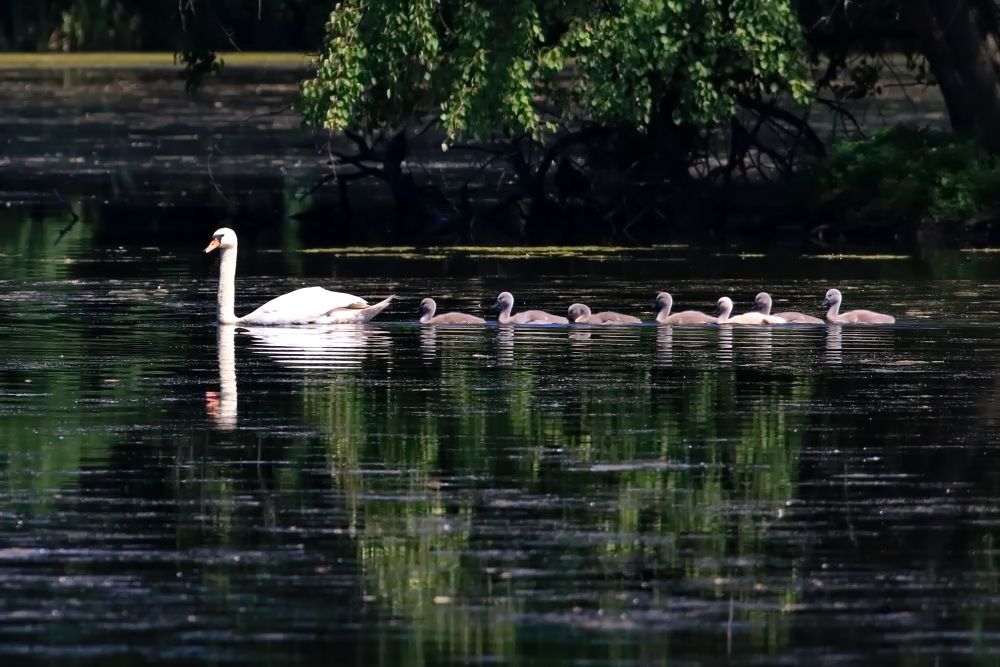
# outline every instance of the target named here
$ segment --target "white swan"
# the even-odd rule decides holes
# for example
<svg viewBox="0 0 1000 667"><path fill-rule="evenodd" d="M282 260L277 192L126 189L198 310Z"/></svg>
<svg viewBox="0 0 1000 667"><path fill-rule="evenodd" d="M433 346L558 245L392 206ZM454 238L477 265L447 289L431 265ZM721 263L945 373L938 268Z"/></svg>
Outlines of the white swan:
<svg viewBox="0 0 1000 667"><path fill-rule="evenodd" d="M788 323L803 324L824 324L824 320L796 311L789 311L776 313L772 313L772 298L766 291L756 294L755 301L756 310L765 315L772 315L782 318Z"/></svg>
<svg viewBox="0 0 1000 667"><path fill-rule="evenodd" d="M232 229L223 227L215 231L211 241L204 251L208 253L218 248L221 252L217 319L219 324L262 325L267 326L284 325L348 323L363 323L369 321L388 306L393 296L371 306L364 299L350 294L329 291L320 287L302 288L274 298L244 317L238 317L234 314L236 261L237 257L237 235Z"/></svg>
<svg viewBox="0 0 1000 667"><path fill-rule="evenodd" d="M782 324L786 321L779 317L769 315L765 315L759 312L750 312L734 316L730 316L734 306L732 300L728 297L723 296L717 302L716 309L719 314L717 320L718 324Z"/></svg>

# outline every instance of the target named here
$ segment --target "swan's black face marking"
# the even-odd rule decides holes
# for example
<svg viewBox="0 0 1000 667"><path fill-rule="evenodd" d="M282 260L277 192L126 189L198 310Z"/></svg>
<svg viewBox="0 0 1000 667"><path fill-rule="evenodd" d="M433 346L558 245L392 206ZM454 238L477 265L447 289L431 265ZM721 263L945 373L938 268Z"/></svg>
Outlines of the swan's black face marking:
<svg viewBox="0 0 1000 667"><path fill-rule="evenodd" d="M759 293L755 298L755 304L754 309L764 314L770 314L772 303L771 297L766 293Z"/></svg>
<svg viewBox="0 0 1000 667"><path fill-rule="evenodd" d="M572 304L568 309L568 313L570 321L575 321L581 318L587 319L591 314L590 308L583 304Z"/></svg>
<svg viewBox="0 0 1000 667"><path fill-rule="evenodd" d="M206 253L210 252L218 248L228 249L235 248L236 244L236 239L235 232L229 228L219 228L213 233L211 241L204 251Z"/></svg>

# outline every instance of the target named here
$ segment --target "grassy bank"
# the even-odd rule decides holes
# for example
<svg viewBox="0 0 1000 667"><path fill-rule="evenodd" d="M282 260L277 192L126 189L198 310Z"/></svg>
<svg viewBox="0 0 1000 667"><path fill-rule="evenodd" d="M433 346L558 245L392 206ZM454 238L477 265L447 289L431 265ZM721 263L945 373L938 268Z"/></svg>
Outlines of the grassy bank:
<svg viewBox="0 0 1000 667"><path fill-rule="evenodd" d="M138 68L179 67L174 61L174 55L170 53L118 52L98 52L76 53L46 52L42 53L0 53L0 69L61 69ZM301 53L287 52L234 52L218 54L224 61L227 68L252 67L303 68L309 63L309 57Z"/></svg>

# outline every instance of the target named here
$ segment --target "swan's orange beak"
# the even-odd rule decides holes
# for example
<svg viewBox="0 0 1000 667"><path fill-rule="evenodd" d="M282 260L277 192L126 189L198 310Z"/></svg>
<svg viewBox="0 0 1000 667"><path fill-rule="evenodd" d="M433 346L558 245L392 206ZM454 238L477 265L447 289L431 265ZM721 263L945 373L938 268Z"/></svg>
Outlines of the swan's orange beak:
<svg viewBox="0 0 1000 667"><path fill-rule="evenodd" d="M209 253L217 248L221 245L218 238L213 238L206 248L204 250L205 253Z"/></svg>

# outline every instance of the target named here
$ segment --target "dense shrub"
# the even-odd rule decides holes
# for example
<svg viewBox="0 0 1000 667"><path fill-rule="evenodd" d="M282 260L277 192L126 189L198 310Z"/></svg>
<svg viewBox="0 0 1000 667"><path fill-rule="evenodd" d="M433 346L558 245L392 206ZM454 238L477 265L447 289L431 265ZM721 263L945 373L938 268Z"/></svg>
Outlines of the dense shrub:
<svg viewBox="0 0 1000 667"><path fill-rule="evenodd" d="M1000 171L996 158L972 139L952 134L905 126L880 131L869 138L846 141L835 146L821 165L810 188L821 215L828 220L879 226L918 225L922 223L957 223L993 215L1000 207Z"/></svg>

